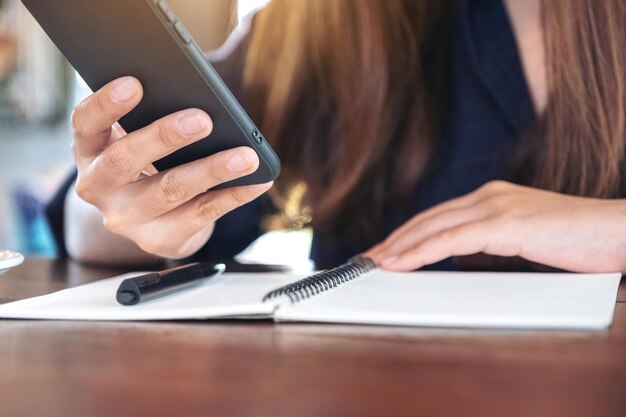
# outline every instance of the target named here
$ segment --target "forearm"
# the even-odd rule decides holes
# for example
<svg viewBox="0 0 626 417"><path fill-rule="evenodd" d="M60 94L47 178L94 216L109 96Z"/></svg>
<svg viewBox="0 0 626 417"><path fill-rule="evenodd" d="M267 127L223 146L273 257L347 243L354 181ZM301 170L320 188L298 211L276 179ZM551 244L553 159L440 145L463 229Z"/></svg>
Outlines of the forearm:
<svg viewBox="0 0 626 417"><path fill-rule="evenodd" d="M65 202L65 226L64 230L67 250L70 257L81 262L106 266L139 266L154 265L164 260L162 258L146 253L130 240L114 234L105 228L102 221L102 217L98 209L80 199L76 193L73 185L67 194Z"/></svg>

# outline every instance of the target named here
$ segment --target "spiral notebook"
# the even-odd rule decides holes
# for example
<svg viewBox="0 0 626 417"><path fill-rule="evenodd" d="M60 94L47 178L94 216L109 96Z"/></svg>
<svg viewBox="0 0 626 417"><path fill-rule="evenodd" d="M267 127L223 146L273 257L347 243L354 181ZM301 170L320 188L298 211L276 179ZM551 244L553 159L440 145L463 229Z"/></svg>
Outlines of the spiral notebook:
<svg viewBox="0 0 626 417"><path fill-rule="evenodd" d="M128 275L99 281L35 298L0 305L0 318L123 321L161 320L258 319L287 321L443 327L558 329L601 330L608 327L612 321L621 274L568 274L425 272L395 273L379 270L368 258L357 258L340 267L306 277L283 274L225 274L193 290L135 306L121 306L116 301L115 295L119 285Z"/></svg>

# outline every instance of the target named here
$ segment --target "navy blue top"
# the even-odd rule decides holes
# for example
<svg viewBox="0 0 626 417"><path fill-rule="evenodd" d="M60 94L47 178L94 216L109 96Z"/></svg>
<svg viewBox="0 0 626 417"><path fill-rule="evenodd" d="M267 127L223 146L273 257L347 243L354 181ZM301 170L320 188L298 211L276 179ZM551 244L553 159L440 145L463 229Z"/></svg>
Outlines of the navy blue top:
<svg viewBox="0 0 626 417"><path fill-rule="evenodd" d="M532 124L534 117L532 104L511 25L501 0L460 0L456 21L450 75L450 104L446 115L438 165L416 190L411 204L405 212L387 216L384 221L386 235L417 213L440 203L471 192L490 180L504 179L509 160L521 136ZM271 209L267 199L262 198L228 214L218 221L213 235L208 243L195 257L210 260L229 260L260 235L259 225L262 214ZM340 264L350 257L367 249L377 242L353 241L314 233L311 257L319 267L328 267ZM61 256L65 253L63 235L63 201L69 185L74 181L71 177L48 207L48 213ZM232 79L231 73L224 73L223 77L237 95L240 80ZM429 267L432 269L455 269L454 263L448 260ZM225 66L216 64L217 71Z"/></svg>

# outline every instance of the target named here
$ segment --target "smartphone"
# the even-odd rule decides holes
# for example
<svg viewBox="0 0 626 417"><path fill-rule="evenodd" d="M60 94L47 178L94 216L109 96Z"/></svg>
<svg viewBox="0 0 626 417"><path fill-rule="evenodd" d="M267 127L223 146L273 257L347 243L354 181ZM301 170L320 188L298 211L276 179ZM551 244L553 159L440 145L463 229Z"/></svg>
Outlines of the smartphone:
<svg viewBox="0 0 626 417"><path fill-rule="evenodd" d="M144 96L140 105L118 122L129 133L145 126L169 114L189 108L198 108L207 112L213 119L214 128L210 136L154 162L158 171L166 170L229 149L241 146L251 147L259 155L260 165L256 172L245 177L223 184L219 188L266 183L276 179L280 171L280 161L262 134L226 86L165 0L21 0L54 43L93 91L122 76L134 76L143 84Z"/></svg>

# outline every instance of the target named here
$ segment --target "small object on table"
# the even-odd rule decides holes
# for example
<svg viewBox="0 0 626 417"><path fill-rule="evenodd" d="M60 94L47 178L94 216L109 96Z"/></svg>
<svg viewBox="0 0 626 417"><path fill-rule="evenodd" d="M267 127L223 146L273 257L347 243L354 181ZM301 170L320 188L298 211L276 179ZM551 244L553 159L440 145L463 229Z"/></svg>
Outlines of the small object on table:
<svg viewBox="0 0 626 417"><path fill-rule="evenodd" d="M0 275L8 271L8 270L21 264L24 262L24 256L19 253L7 250L0 250Z"/></svg>

